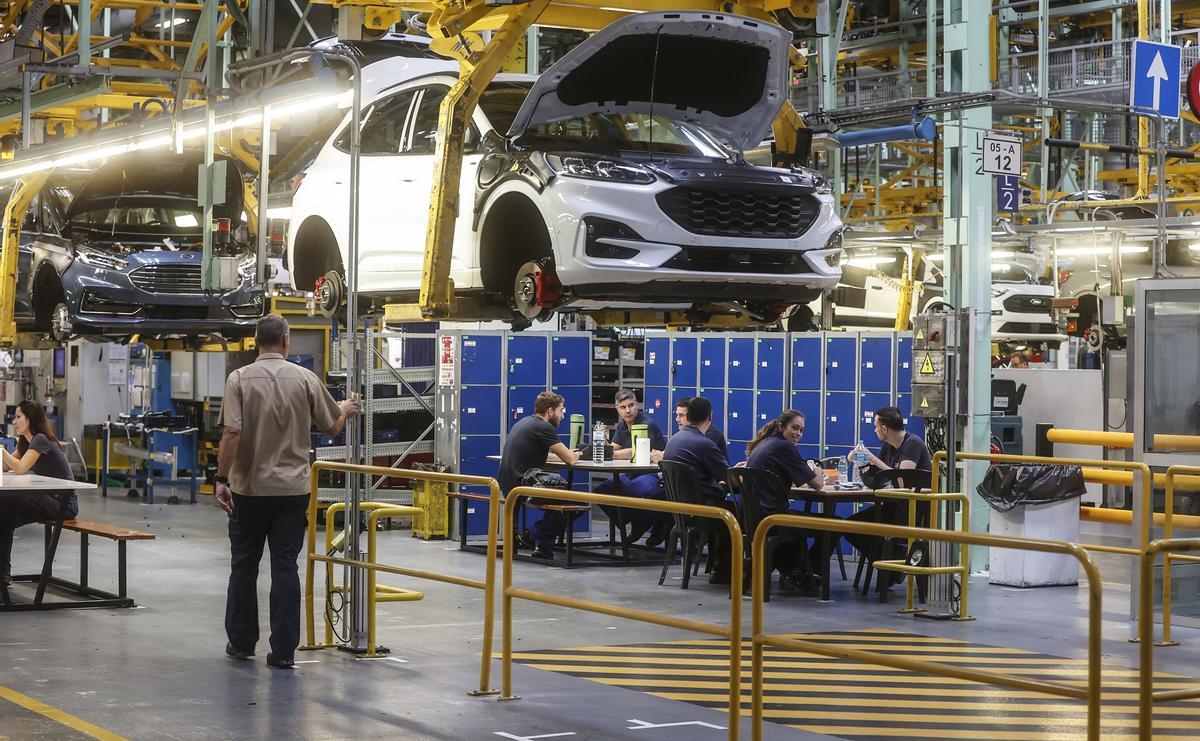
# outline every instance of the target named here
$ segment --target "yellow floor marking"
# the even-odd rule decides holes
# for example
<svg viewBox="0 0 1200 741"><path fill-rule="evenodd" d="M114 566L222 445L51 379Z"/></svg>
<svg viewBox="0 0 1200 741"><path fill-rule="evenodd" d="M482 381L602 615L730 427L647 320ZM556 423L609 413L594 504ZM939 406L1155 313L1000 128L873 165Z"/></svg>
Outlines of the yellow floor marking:
<svg viewBox="0 0 1200 741"><path fill-rule="evenodd" d="M129 741L124 737L101 728L59 709L53 707L26 695L6 687L0 686L0 699L7 700L17 705L100 741Z"/></svg>
<svg viewBox="0 0 1200 741"><path fill-rule="evenodd" d="M681 654L686 655L728 652L728 644L720 644L709 647L690 647L626 646L556 649L562 651L585 653L598 652L643 653L662 654ZM872 646L870 650L889 650L911 652L960 652L965 653L1028 656L1030 652L1019 649L1001 648L989 648L955 643L948 645L904 645L897 642L886 646ZM812 642L833 647L843 647L864 648L860 642L849 642L818 640ZM1084 663L1087 659L1061 659L1067 662ZM743 647L750 648L750 642L743 642ZM773 649L779 652L783 649Z"/></svg>

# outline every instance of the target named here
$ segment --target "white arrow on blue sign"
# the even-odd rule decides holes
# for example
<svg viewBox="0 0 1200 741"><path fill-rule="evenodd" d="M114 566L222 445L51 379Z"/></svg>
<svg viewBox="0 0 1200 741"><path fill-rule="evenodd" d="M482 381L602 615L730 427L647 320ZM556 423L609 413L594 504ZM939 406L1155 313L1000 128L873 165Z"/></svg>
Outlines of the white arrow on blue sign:
<svg viewBox="0 0 1200 741"><path fill-rule="evenodd" d="M1181 48L1173 45L1140 40L1134 40L1130 81L1130 106L1146 113L1157 113L1165 118L1178 119L1180 115L1181 99L1180 89L1181 71Z"/></svg>

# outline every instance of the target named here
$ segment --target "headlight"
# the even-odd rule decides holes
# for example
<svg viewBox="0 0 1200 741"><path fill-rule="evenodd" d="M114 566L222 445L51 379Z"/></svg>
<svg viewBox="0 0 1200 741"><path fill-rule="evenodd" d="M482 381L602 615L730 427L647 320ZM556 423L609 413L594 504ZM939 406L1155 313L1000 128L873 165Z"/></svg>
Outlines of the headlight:
<svg viewBox="0 0 1200 741"><path fill-rule="evenodd" d="M811 186L817 194L826 195L831 194L832 188L829 180L822 174L816 171L805 168L793 168L792 173L799 177L801 184L807 184Z"/></svg>
<svg viewBox="0 0 1200 741"><path fill-rule="evenodd" d="M87 246L79 244L75 247L76 256L86 264L97 267L116 270L124 270L127 266L127 261L124 259L106 252Z"/></svg>
<svg viewBox="0 0 1200 741"><path fill-rule="evenodd" d="M550 168L560 175L589 179L613 181L641 184L649 184L655 182L656 178L649 170L639 166L606 159L578 156L564 156L545 154L545 159Z"/></svg>

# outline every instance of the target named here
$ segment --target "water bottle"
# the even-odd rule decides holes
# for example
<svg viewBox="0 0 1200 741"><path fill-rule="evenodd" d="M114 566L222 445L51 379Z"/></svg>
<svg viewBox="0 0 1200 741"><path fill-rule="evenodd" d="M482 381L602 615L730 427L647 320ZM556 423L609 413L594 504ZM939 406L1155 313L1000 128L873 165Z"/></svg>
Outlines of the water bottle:
<svg viewBox="0 0 1200 741"><path fill-rule="evenodd" d="M597 422L593 429L592 440L592 458L594 463L603 463L605 459L605 447L606 443L605 436L604 427L601 422Z"/></svg>
<svg viewBox="0 0 1200 741"><path fill-rule="evenodd" d="M866 449L861 439L853 454L854 458L854 462L853 479L855 483L861 483L861 472L868 464L868 457Z"/></svg>
<svg viewBox="0 0 1200 741"><path fill-rule="evenodd" d="M839 456L838 461L838 483L844 483L848 481L848 468L849 468L847 459L843 456Z"/></svg>

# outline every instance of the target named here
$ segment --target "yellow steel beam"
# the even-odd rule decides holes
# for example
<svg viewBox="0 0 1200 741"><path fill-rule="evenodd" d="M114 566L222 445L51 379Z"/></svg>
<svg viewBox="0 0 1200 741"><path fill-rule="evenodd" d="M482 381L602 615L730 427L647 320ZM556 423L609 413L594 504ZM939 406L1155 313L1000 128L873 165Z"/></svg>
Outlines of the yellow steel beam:
<svg viewBox="0 0 1200 741"><path fill-rule="evenodd" d="M20 180L14 185L13 192L4 210L3 235L0 245L0 345L10 346L16 342L17 336L15 320L15 302L20 234L25 212L33 199L41 189L51 172L45 171Z"/></svg>

